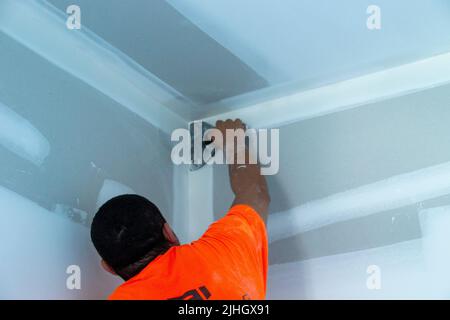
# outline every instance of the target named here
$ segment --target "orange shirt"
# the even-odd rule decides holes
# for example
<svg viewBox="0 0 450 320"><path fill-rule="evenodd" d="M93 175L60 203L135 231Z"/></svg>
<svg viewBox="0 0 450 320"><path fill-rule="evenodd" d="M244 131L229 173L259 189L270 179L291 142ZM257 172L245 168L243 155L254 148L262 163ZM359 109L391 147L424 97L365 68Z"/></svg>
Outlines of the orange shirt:
<svg viewBox="0 0 450 320"><path fill-rule="evenodd" d="M216 299L220 300L265 299L268 262L268 245L266 229L263 221L254 209L245 205L237 205L232 207L225 217L212 224L200 239L189 244L173 247L164 254L156 258L137 275L119 286L109 298L113 300L166 299Z"/></svg>

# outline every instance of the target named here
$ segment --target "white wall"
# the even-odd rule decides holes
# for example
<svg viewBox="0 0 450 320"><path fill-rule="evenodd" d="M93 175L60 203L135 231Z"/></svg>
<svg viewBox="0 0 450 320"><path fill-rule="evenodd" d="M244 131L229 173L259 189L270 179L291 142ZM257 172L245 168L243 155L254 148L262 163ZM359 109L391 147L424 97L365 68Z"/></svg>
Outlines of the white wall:
<svg viewBox="0 0 450 320"><path fill-rule="evenodd" d="M412 240L387 246L308 260L277 265L272 265L269 270L268 291L268 299L450 299L450 277L448 273L450 258L450 236L449 231L450 215L449 206L421 210L420 219L423 235L422 239ZM373 275L380 277L374 282Z"/></svg>
<svg viewBox="0 0 450 320"><path fill-rule="evenodd" d="M271 241L269 249L270 264L269 298L389 298L446 297L439 286L424 286L423 282L429 282L433 270L422 268L426 261L421 255L429 254L422 250L422 232L419 214L422 210L450 204L448 166L450 158L449 138L450 102L450 87L446 85L346 110L301 121L280 128L280 170L278 174L267 178L272 199L268 229ZM233 200L225 167L217 167L214 173L214 206L217 219L225 212ZM379 265L384 272L385 288L374 293L366 288L367 266ZM450 255L450 251L442 248L440 258L443 263ZM409 279L417 279L417 283L408 284ZM450 279L440 278L450 283Z"/></svg>

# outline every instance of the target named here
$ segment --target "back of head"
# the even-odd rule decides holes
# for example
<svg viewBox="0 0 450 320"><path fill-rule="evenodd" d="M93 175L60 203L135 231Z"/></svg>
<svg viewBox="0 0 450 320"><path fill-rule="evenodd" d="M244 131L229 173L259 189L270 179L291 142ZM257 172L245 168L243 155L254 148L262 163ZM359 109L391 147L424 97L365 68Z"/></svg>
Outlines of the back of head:
<svg viewBox="0 0 450 320"><path fill-rule="evenodd" d="M114 198L105 203L96 214L91 225L91 238L95 247L102 258L117 274L126 280L132 277L138 273L152 260L157 256L165 252L170 246L163 233L163 228L165 220L157 207L151 202L143 197L136 195L123 195Z"/></svg>

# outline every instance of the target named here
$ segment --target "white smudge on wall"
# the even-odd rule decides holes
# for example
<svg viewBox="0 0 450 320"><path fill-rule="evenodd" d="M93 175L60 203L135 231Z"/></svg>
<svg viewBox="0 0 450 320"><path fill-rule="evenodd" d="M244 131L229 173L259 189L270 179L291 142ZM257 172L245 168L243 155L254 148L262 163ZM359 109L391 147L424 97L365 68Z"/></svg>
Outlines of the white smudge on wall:
<svg viewBox="0 0 450 320"><path fill-rule="evenodd" d="M61 216L68 218L72 221L89 227L91 222L90 217L88 213L82 210L68 205L62 204L55 204L52 210L55 213Z"/></svg>
<svg viewBox="0 0 450 320"><path fill-rule="evenodd" d="M127 194L135 194L135 192L129 187L119 182L112 180L106 179L103 184L99 192L99 194L97 198L96 209L97 210L105 203L111 199L117 196Z"/></svg>
<svg viewBox="0 0 450 320"><path fill-rule="evenodd" d="M47 139L28 121L0 102L0 145L22 158L34 163L36 166L40 166L48 156L50 151L50 145Z"/></svg>

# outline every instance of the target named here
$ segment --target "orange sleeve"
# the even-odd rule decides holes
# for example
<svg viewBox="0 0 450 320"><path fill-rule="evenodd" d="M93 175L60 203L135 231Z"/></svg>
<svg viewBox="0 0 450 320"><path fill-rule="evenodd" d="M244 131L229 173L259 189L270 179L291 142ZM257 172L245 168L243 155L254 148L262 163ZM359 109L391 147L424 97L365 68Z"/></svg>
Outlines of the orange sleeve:
<svg viewBox="0 0 450 320"><path fill-rule="evenodd" d="M264 222L257 212L251 207L247 205L234 205L224 217L211 225L205 233L198 241L206 243L216 252L216 257L223 263L228 263L241 272L242 276L247 278L250 276L263 287L264 295L266 290L268 263L268 243L266 227Z"/></svg>

